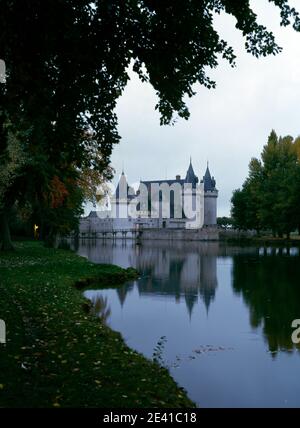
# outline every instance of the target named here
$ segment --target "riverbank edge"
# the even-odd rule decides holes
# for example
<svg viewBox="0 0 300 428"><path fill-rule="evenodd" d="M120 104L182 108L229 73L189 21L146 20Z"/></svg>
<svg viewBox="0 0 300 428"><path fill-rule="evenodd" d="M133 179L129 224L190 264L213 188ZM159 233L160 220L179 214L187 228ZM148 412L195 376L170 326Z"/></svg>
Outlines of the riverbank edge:
<svg viewBox="0 0 300 428"><path fill-rule="evenodd" d="M219 243L220 242L227 244L249 245L254 246L261 246L265 247L268 246L273 247L271 246L278 247L300 247L300 239L296 239L290 238L291 239L283 238L277 238L265 237L261 237L245 237L237 238L239 237L233 238L234 237L220 239Z"/></svg>
<svg viewBox="0 0 300 428"><path fill-rule="evenodd" d="M119 333L112 330L97 318L86 311L87 301L82 294L81 289L97 284L97 288L115 288L127 281L137 277L137 272L133 269L125 269L112 265L96 265L70 251L45 248L41 243L28 241L15 243L16 251L11 253L0 253L0 290L2 298L0 316L6 323L7 342L5 346L0 344L0 407L88 407L113 408L117 407L132 408L191 408L196 406L187 396L183 388L179 387L168 371L128 347Z"/></svg>

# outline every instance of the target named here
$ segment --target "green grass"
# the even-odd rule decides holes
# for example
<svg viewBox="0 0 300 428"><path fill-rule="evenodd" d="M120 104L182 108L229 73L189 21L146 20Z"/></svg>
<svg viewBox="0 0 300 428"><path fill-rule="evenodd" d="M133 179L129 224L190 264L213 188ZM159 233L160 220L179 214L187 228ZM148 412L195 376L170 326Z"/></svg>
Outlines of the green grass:
<svg viewBox="0 0 300 428"><path fill-rule="evenodd" d="M115 286L135 276L134 270L124 270L116 266L106 265L96 265L70 251L50 249L37 242L16 242L16 251L11 253L0 253L0 319L5 320L7 329L7 345L0 344L0 407L7 407L193 407L194 405L187 397L184 391L176 384L167 371L126 346L120 335L110 329L83 309L86 305L86 301L78 288L92 284L98 288Z"/></svg>

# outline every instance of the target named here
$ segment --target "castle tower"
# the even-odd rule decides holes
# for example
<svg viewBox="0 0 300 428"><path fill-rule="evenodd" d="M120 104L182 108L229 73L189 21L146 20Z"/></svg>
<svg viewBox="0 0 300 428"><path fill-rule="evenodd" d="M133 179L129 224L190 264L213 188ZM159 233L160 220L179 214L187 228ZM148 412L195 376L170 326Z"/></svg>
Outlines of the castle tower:
<svg viewBox="0 0 300 428"><path fill-rule="evenodd" d="M186 176L184 183L192 185L192 207L191 207L195 214L195 217L192 219L187 219L185 227L188 229L200 229L203 225L204 216L203 209L204 204L203 199L203 184L198 185L199 180L194 171L192 164L192 160L190 157L190 162L189 167L187 171ZM188 193L185 193L184 197L187 197L187 202L189 199L189 190Z"/></svg>
<svg viewBox="0 0 300 428"><path fill-rule="evenodd" d="M202 180L204 188L204 225L209 226L215 226L217 223L217 205L218 191L216 188L216 183L215 178L211 176L208 164L207 163L207 168Z"/></svg>
<svg viewBox="0 0 300 428"><path fill-rule="evenodd" d="M113 215L114 213L114 218L128 218L128 205L130 201L135 195L134 189L130 187L128 183L125 174L123 169L114 195L111 201L112 209Z"/></svg>

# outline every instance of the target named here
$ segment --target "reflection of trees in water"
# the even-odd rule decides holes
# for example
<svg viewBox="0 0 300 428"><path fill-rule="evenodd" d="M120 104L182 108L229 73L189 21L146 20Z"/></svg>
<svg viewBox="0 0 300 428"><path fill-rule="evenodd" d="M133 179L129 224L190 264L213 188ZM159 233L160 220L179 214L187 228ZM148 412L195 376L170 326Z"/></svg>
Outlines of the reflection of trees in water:
<svg viewBox="0 0 300 428"><path fill-rule="evenodd" d="M300 286L299 282L300 274L300 257L265 256L265 255L261 257L251 258L244 256L235 256L233 259L233 288L235 292L242 295L245 302L249 307L250 311L250 322L252 327L256 328L262 325L265 336L269 346L270 351L300 349L300 345L293 344L291 337L292 331L291 324L294 319L300 318Z"/></svg>
<svg viewBox="0 0 300 428"><path fill-rule="evenodd" d="M96 295L98 296L93 299L93 302L92 313L99 318L100 318L103 323L106 324L111 314L111 310L108 304L108 300L107 297L104 297L100 295Z"/></svg>

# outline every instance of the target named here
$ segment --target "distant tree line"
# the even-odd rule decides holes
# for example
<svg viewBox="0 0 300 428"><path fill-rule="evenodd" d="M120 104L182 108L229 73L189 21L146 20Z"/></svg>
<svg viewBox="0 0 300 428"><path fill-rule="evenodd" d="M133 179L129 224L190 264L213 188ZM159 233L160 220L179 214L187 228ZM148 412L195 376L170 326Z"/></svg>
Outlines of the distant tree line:
<svg viewBox="0 0 300 428"><path fill-rule="evenodd" d="M233 224L231 217L224 216L222 217L218 217L217 220L217 225L222 228L224 229L231 228Z"/></svg>
<svg viewBox="0 0 300 428"><path fill-rule="evenodd" d="M252 158L249 165L249 173L241 189L234 190L231 201L232 205L231 212L234 227L243 230L256 230L258 233L264 230L270 230L274 236L282 237L285 233L289 238L291 232L297 229L300 231L300 137L294 138L290 136L278 137L274 129L269 136L267 144L265 145L261 154L261 159Z"/></svg>

